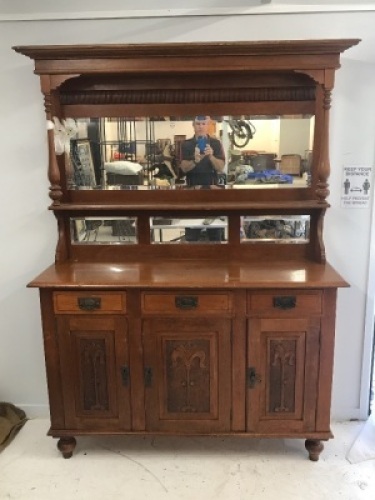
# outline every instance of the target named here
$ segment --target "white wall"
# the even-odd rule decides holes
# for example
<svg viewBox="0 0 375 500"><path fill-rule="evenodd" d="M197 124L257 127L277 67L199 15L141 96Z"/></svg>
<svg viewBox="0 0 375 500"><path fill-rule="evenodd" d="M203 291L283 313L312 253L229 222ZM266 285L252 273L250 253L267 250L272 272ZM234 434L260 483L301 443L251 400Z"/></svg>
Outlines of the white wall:
<svg viewBox="0 0 375 500"><path fill-rule="evenodd" d="M314 119L300 118L289 119L283 118L280 129L280 141L279 156L286 154L300 154L302 159L306 157L306 151L311 150L310 144L311 134L312 136L311 130L314 126Z"/></svg>
<svg viewBox="0 0 375 500"><path fill-rule="evenodd" d="M11 45L149 42L326 38L363 38L363 43L343 54L334 93L331 126L331 208L327 214L325 237L328 259L351 284L351 288L339 291L337 340L333 394L333 415L337 418L358 417L369 245L370 209L353 210L340 208L341 169L344 162L374 165L375 119L375 100L372 95L375 84L375 29L375 12L343 14L284 15L134 19L30 22L2 22L0 28L0 94L1 98L0 135L2 193L0 200L1 208L0 367L0 399L10 401L26 409L30 415L47 411L47 397L37 290L25 288L27 283L53 261L57 233L53 215L48 211L47 154L44 112L38 77L33 75L32 61L11 51Z"/></svg>

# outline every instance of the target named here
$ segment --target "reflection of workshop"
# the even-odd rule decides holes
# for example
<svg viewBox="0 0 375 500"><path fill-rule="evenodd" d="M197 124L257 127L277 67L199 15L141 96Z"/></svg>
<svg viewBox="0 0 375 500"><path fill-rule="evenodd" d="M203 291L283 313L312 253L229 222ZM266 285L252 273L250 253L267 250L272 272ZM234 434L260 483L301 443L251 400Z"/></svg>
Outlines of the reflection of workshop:
<svg viewBox="0 0 375 500"><path fill-rule="evenodd" d="M72 189L93 188L105 188L127 189L131 186L138 190L141 185L149 189L183 187L186 183L186 175L179 166L181 161L181 143L193 136L192 116L170 116L154 117L149 116L129 118L84 118L76 120L77 135L71 140L71 165L68 169L69 184ZM210 118L209 137L221 140L225 156L225 167L220 179L220 184L241 188L246 187L264 187L281 185L285 187L307 187L311 170L313 135L315 123L314 115L293 115L215 116Z"/></svg>
<svg viewBox="0 0 375 500"><path fill-rule="evenodd" d="M227 228L228 226L227 217L215 217L183 219L173 219L154 217L150 219L151 235L151 239L152 243L213 243L227 243Z"/></svg>
<svg viewBox="0 0 375 500"><path fill-rule="evenodd" d="M274 242L275 240L279 242L286 241L289 243L305 243L309 241L310 220L309 216L299 215L301 216L260 216L244 217L242 222L243 240L260 240Z"/></svg>
<svg viewBox="0 0 375 500"><path fill-rule="evenodd" d="M89 217L81 218L71 218L71 238L73 243L78 244L97 244L130 243L136 244L138 240L136 222L136 218L126 217L107 217L102 219L95 217Z"/></svg>

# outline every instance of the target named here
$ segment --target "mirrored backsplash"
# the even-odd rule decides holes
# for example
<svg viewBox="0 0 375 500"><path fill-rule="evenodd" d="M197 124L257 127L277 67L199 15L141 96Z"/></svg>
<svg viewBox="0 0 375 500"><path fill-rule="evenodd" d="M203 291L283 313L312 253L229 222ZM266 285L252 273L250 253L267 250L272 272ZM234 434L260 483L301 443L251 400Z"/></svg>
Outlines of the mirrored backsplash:
<svg viewBox="0 0 375 500"><path fill-rule="evenodd" d="M103 219L96 217L79 217L70 219L71 240L72 244L83 245L118 244L138 244L137 219L130 217L107 217Z"/></svg>
<svg viewBox="0 0 375 500"><path fill-rule="evenodd" d="M269 215L265 216L244 216L241 220L241 243L257 243L261 242L278 243L308 243L310 234L310 216L306 215L296 215L272 216Z"/></svg>
<svg viewBox="0 0 375 500"><path fill-rule="evenodd" d="M151 242L154 244L163 244L167 243L172 244L186 244L199 243L220 244L228 242L228 219L224 216L214 216L203 218L183 218L175 219L171 218L151 217L150 220Z"/></svg>
<svg viewBox="0 0 375 500"><path fill-rule="evenodd" d="M68 134L68 146L66 150L66 176L69 189L186 189L215 186L233 189L276 187L280 188L307 187L311 179L312 155L315 120L313 115L295 115L273 116L258 115L250 116L176 117L88 118L67 121L71 124ZM207 118L206 130L197 128L195 118ZM222 163L206 160L207 155L220 159ZM203 139L206 147L199 148ZM187 165L184 161L193 162Z"/></svg>
<svg viewBox="0 0 375 500"><path fill-rule="evenodd" d="M148 242L152 245L173 244L227 244L229 222L227 216L216 215L211 217L180 218L156 216L149 218L150 237ZM242 216L238 241L242 244L305 244L309 242L310 234L310 215L259 215L257 216ZM116 245L121 244L134 245L139 243L138 222L137 217L74 217L70 219L71 241L72 245Z"/></svg>

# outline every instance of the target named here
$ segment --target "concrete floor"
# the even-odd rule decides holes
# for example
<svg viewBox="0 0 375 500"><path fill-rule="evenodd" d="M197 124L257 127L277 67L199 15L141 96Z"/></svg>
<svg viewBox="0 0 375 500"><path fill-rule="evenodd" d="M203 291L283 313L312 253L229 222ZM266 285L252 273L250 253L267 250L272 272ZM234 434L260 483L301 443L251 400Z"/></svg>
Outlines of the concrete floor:
<svg viewBox="0 0 375 500"><path fill-rule="evenodd" d="M223 500L277 500L375 500L375 459L351 465L344 457L364 425L360 422L333 423L332 428L336 438L326 443L319 462L314 463L308 460L303 440L279 440L206 437L160 437L152 438L134 437L79 437L74 455L70 460L63 459L57 449L55 439L45 436L50 423L44 419L36 419L27 422L13 441L0 455L0 499L36 500L165 500Z"/></svg>

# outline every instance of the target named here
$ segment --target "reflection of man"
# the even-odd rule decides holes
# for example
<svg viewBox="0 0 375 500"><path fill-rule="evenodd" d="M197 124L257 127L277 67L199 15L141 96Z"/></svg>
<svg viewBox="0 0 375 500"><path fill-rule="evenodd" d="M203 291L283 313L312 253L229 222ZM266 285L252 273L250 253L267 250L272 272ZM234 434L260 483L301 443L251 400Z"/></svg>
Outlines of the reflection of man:
<svg viewBox="0 0 375 500"><path fill-rule="evenodd" d="M186 174L186 181L188 186L194 186L198 185L205 186L214 185L218 183L218 174L224 171L225 157L221 143L218 139L211 137L208 133L210 118L209 116L196 116L193 122L194 136L190 139L185 140L181 145L180 169Z"/></svg>
<svg viewBox="0 0 375 500"><path fill-rule="evenodd" d="M224 171L225 157L221 143L218 139L210 136L208 132L210 121L210 116L196 116L193 122L194 136L190 139L185 140L181 145L180 169L186 174L186 182L188 186L209 186L218 184L218 174ZM207 227L206 234L209 241L216 241L221 242L224 238L224 230L220 228L211 228ZM198 228L191 228L187 227L185 230L185 237L186 241L198 241L202 235L202 230Z"/></svg>

